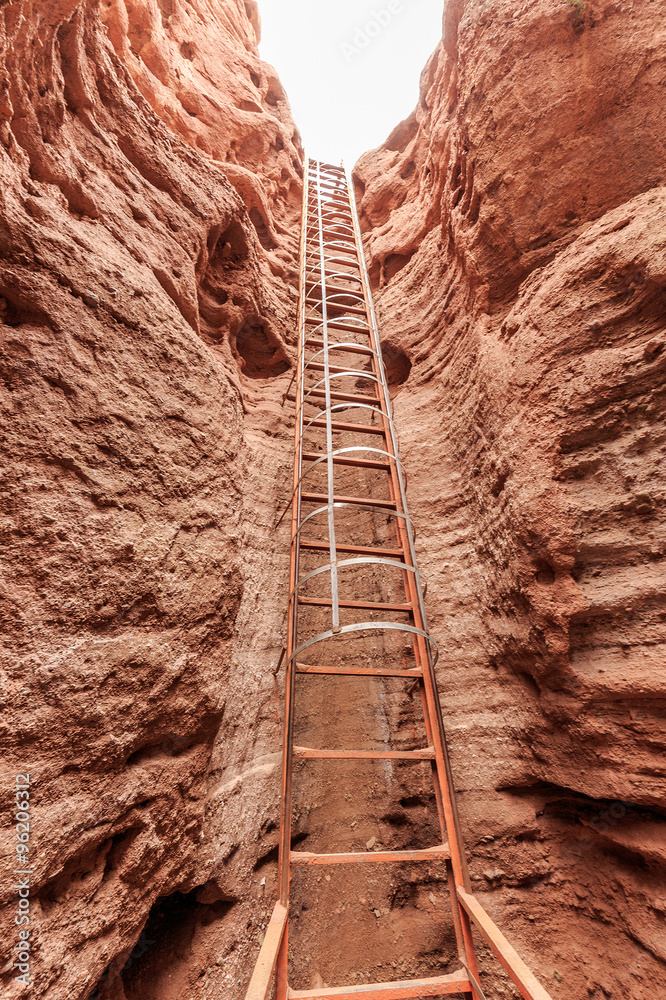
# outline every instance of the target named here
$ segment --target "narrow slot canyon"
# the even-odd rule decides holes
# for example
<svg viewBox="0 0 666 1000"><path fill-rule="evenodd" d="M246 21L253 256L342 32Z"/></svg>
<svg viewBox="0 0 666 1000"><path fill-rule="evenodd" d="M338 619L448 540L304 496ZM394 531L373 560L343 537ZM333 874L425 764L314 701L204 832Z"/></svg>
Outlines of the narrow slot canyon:
<svg viewBox="0 0 666 1000"><path fill-rule="evenodd" d="M3 464L0 490L2 770L0 985L7 1000L243 1000L279 893L280 798L299 319L301 220L306 154L278 71L260 58L261 4L253 0L6 0L0 3L0 397ZM443 0L442 36L422 73L415 111L350 169L403 468L430 631L438 645L437 682L473 892L554 1000L652 1000L666 994L666 571L666 37L660 0ZM292 880L289 946L293 989L311 990L452 974L458 958L444 867L429 860L379 866L302 866ZM425 851L441 841L431 762L424 760L295 760L292 847L298 852ZM417 685L402 677L296 675L298 747L417 750L427 727ZM30 775L30 986L17 980L15 789L18 775ZM342 511L338 544L392 546L392 518ZM369 602L400 601L398 574L366 578L352 565L340 571L341 595ZM477 941L481 984L488 1000L520 997L482 938ZM338 486L388 504L370 469L338 472ZM407 670L414 666L404 641L388 638L383 652ZM306 621L314 633L326 627L324 610L312 604ZM359 638L356 654L370 669L377 654ZM326 491L325 463L310 477L311 490ZM315 575L306 593L313 602L327 591ZM372 385L359 361L355 392Z"/></svg>

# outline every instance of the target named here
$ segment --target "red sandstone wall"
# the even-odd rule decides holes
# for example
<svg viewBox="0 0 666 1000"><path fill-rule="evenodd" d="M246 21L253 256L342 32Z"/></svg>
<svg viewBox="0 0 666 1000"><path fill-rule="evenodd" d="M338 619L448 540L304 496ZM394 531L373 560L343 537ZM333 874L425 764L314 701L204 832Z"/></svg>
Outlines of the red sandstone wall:
<svg viewBox="0 0 666 1000"><path fill-rule="evenodd" d="M15 903L9 864L15 850L8 816L16 772L29 771L33 780L32 997L183 997L212 980L219 996L231 996L259 934L265 894L251 868L269 848L256 839L279 805L270 767L256 758L279 749L271 666L279 653L282 609L260 608L257 594L281 587L285 547L276 555L273 528L278 502L288 490L291 432L280 405L295 334L295 216L300 200L300 146L283 91L256 51L258 20L254 3L97 3L92 0L20 0L0 6L0 394L3 465L0 522L3 711L0 974L3 997L24 995L11 969ZM151 924L140 936L151 908L161 896ZM150 971L142 983L137 954ZM122 981L120 971L139 941Z"/></svg>
<svg viewBox="0 0 666 1000"><path fill-rule="evenodd" d="M569 4L546 0L525 4L448 0L442 42L422 74L420 104L381 147L360 159L355 176L382 333L392 363L402 365L395 405L422 567L427 580L431 627L443 646L440 680L476 887L488 907L556 997L652 997L666 989L664 810L664 701L666 505L666 223L666 49L661 4L590 0L581 20Z"/></svg>

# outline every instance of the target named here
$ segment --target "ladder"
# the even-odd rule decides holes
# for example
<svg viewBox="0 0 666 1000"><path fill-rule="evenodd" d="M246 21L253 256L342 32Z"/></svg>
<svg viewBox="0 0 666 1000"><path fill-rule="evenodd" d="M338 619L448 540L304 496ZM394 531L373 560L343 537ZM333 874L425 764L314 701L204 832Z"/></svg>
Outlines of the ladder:
<svg viewBox="0 0 666 1000"><path fill-rule="evenodd" d="M438 648L429 633L391 407L355 206L345 170L309 159L305 177L302 224L298 362L295 374L295 444L285 688L279 855L279 894L246 995L246 1000L269 1000L275 987L277 1000L351 1000L355 998L386 1000L456 995L472 1000L487 1000L480 982L472 926L476 928L526 1000L551 1000L473 895L467 869L435 675ZM297 866L375 865L419 861L445 868L459 967L455 972L427 978L300 990L288 984L290 880ZM441 842L428 848L322 853L292 849L292 794L294 761L334 761L345 760L427 762L431 771ZM418 687L423 711L423 745L414 749L325 749L295 745L296 680L316 676L398 678Z"/></svg>

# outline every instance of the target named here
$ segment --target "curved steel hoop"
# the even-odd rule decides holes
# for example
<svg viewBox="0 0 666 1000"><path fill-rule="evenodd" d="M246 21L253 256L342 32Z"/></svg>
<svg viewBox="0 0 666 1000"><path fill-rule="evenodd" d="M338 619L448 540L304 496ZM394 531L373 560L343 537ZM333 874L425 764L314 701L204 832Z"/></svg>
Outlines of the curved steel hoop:
<svg viewBox="0 0 666 1000"><path fill-rule="evenodd" d="M375 513L387 517L396 517L404 520L407 527L413 532L412 524L409 515L404 512L375 506L371 504L353 504L343 501L334 501L331 507L335 509L350 509L355 512L360 511ZM294 537L298 537L306 523L315 517L329 510L329 504L324 504L301 519L300 524L295 533Z"/></svg>
<svg viewBox="0 0 666 1000"><path fill-rule="evenodd" d="M416 568L405 563L383 557L362 556L351 559L337 560L335 564L331 563L323 564L299 579L294 590L290 593L290 597L304 585L307 581L316 576L328 572L330 573L334 565L339 569L347 566L358 565L381 565L402 571L416 573Z"/></svg>
<svg viewBox="0 0 666 1000"><path fill-rule="evenodd" d="M326 283L330 280L337 279L347 280L356 282L363 286L363 280L360 274L360 272L356 274L349 274L345 272L332 272L326 274ZM323 284L324 280L323 278L319 278L319 280L310 285L310 290L318 287ZM314 274L318 272L314 269L311 273Z"/></svg>
<svg viewBox="0 0 666 1000"><path fill-rule="evenodd" d="M367 332L370 328L368 323L357 316L353 316L344 321L349 324L354 323L362 324L352 331L346 330L346 332L356 332L367 335ZM305 322L309 324L313 324L318 320L317 324L313 330L309 331L308 336L305 343L319 330L324 327L324 321L319 317L312 319L306 319ZM339 316L335 321L328 320L327 324L338 322L342 319Z"/></svg>
<svg viewBox="0 0 666 1000"><path fill-rule="evenodd" d="M387 420L390 426L392 425L392 418L383 412L380 407L374 407L369 404L359 403L339 403L330 407L326 407L321 410L311 418L303 426L301 432L301 439L304 434L310 427L315 420L320 419L328 412L341 411L345 411L351 409L366 409L383 417Z"/></svg>
<svg viewBox="0 0 666 1000"><path fill-rule="evenodd" d="M358 370L338 372L329 374L328 381L335 378L354 377L356 378L361 377L365 380L373 381L381 386L380 378L370 373L360 372ZM303 401L305 402L310 395L318 389L321 385L325 385L327 380L325 378L320 380L312 386L304 396Z"/></svg>
<svg viewBox="0 0 666 1000"><path fill-rule="evenodd" d="M328 452L321 453L316 460L312 460L311 464L301 478L301 479L316 466L329 459L329 457L333 458L347 453L358 452L370 452L382 455L397 463L400 463L400 459L388 451L370 446L354 445Z"/></svg>
<svg viewBox="0 0 666 1000"><path fill-rule="evenodd" d="M432 654L434 649L433 668L439 659L439 650L436 642L429 633L416 627L396 622L363 622L341 626L336 629L327 630L311 638L297 648L290 658L290 662L294 661L304 650L319 642L341 635L364 631L399 631L422 636L430 645Z"/></svg>
<svg viewBox="0 0 666 1000"><path fill-rule="evenodd" d="M329 342L328 346L320 349L305 363L305 369L314 362L316 358L328 352L348 347L355 348L361 346L353 343L354 342ZM362 356L369 358L377 357L377 353L373 349L368 347L367 349L362 352Z"/></svg>

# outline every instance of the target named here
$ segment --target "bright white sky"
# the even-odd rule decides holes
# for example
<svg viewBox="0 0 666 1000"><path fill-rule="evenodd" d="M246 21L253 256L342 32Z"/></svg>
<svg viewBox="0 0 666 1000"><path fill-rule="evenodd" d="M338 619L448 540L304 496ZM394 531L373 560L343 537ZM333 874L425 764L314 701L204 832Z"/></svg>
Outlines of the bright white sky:
<svg viewBox="0 0 666 1000"><path fill-rule="evenodd" d="M381 144L399 122L408 116L417 104L420 73L442 35L443 0L259 0L262 28L261 57L275 67L288 95L308 155L338 164L342 158L349 169L363 152Z"/></svg>

